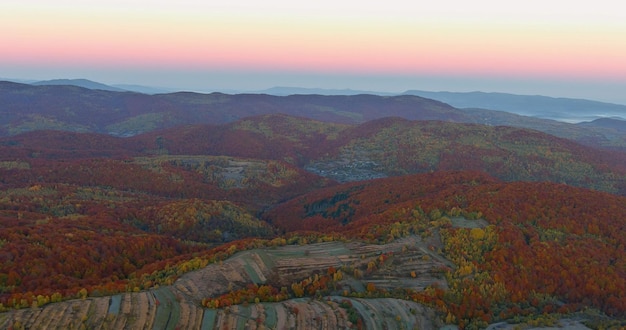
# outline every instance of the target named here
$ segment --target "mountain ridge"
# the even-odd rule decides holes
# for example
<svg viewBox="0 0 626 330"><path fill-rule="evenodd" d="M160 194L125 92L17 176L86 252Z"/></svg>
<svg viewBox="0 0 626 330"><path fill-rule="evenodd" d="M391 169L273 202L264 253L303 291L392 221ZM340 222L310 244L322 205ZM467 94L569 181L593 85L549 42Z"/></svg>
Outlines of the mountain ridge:
<svg viewBox="0 0 626 330"><path fill-rule="evenodd" d="M511 126L535 129L590 145L614 149L626 150L626 134L622 128L599 125L600 122L572 124L518 115L501 111L473 109L457 109L440 101L406 95L400 96L380 96L367 94L347 95L322 95L300 94L285 96L275 96L267 94L239 94L180 92L151 95L132 92L115 92L72 86L37 86L8 82L0 82L0 102L6 106L0 110L0 136L13 135L31 130L52 129L104 133L119 136L130 136L149 131L186 124L209 123L219 124L234 121L240 118L271 113L283 113L330 122L353 124L388 116L398 116L413 120L437 120ZM622 122L616 121L617 127Z"/></svg>
<svg viewBox="0 0 626 330"><path fill-rule="evenodd" d="M243 91L231 90L224 92L219 90L198 92L203 94L215 92L230 94L266 94L278 96L301 95L353 95L366 94L384 96L411 95L423 96L450 104L459 108L481 108L491 110L512 112L516 114L536 116L547 119L562 120L568 117L563 115L563 110L575 110L580 107L584 109L608 109L608 113L597 113L592 116L578 118L577 121L590 120L606 117L616 113L621 119L626 118L626 114L623 110L626 105L618 103L579 98L524 94L518 94L499 92L486 92L482 91L464 92L409 90L402 92L384 92L368 90L358 90L347 88L342 89L281 86L276 86L267 89L250 91ZM131 91L148 94L155 94L172 93L186 90L178 88L165 88L149 86L128 84L118 84L108 85L86 79L56 79L41 81L31 81L10 79L17 83L57 85L73 85L86 88L119 91ZM528 106L542 109L529 111ZM553 114L546 117L545 112ZM520 104L525 104L524 108L520 108Z"/></svg>

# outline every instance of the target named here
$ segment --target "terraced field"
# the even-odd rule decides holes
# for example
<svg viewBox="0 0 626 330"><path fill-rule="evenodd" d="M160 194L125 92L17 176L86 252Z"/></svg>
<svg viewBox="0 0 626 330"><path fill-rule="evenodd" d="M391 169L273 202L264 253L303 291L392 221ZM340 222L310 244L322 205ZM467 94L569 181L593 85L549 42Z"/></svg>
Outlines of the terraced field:
<svg viewBox="0 0 626 330"><path fill-rule="evenodd" d="M227 260L184 275L171 286L140 292L128 293L107 297L94 297L45 305L41 308L24 309L0 314L0 328L56 329L211 329L215 328L242 329L342 329L354 325L355 313L366 328L410 329L416 327L422 329L434 328L436 319L434 311L416 303L388 298L368 299L340 296L341 292L325 297L292 299L280 302L239 305L216 309L206 309L201 306L202 299L216 296L245 287L251 283L268 284L279 287L325 272L330 266L339 269L365 269L370 262L380 259L381 254L389 257L387 261L371 272L363 272L363 276L355 277L347 273L339 286L342 292L348 288L352 292L364 292L367 282L382 288L402 287L419 289L434 283L445 286L445 281L437 268L450 263L434 252L439 243L437 234L427 240L412 236L383 245L373 245L355 242L333 242L259 249L241 252Z"/></svg>

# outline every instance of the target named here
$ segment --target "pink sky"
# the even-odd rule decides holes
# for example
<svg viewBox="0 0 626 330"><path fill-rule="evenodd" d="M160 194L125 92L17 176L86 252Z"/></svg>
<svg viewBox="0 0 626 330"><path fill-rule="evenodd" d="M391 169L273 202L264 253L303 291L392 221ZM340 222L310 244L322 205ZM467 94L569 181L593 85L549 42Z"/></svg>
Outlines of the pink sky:
<svg viewBox="0 0 626 330"><path fill-rule="evenodd" d="M270 1L234 0L218 4L201 1L133 1L131 5L121 1L63 1L21 0L0 3L0 39L0 77L31 79L73 78L80 77L112 83L135 83L167 86L169 81L182 78L184 72L197 72L189 81L194 80L198 88L207 87L241 89L264 88L262 72L270 73L265 83L287 85L295 82L269 79L272 73L291 74L302 78L300 85L305 87L358 88L363 82L350 83L349 76L370 77L369 89L376 90L395 88L399 91L416 88L429 89L423 77L469 77L475 82L482 78L516 81L525 80L600 82L626 85L626 15L618 1L604 0L594 1L593 6L564 1L532 0L515 5L489 0L464 1L442 0L434 4L404 1L320 1L305 4L289 1ZM248 70L254 79L235 84L200 78L199 71L211 77L236 72L237 78ZM345 76L341 86L310 86L315 80L307 81L306 74ZM375 76L403 76L393 88L389 83L377 88ZM411 81L405 77L415 77L421 86L401 85ZM151 77L140 78L148 70ZM66 72L67 76L49 76ZM162 71L161 81L154 81Z"/></svg>

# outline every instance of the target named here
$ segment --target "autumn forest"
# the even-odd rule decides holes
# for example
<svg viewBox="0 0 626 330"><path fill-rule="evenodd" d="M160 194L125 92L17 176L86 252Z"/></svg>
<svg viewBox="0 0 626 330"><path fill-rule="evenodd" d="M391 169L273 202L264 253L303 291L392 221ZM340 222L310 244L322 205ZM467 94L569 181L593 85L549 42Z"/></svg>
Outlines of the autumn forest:
<svg viewBox="0 0 626 330"><path fill-rule="evenodd" d="M557 326L566 318L594 329L626 327L626 153L618 149L593 145L525 128L459 122L455 109L435 102L424 113L453 114L448 120L394 116L354 122L333 119L346 114L328 109L329 117L313 119L291 114L261 114L223 122L211 121L150 129L128 136L63 129L37 129L0 136L0 328L223 328L440 328L447 325L476 330L501 321L523 327Z"/></svg>

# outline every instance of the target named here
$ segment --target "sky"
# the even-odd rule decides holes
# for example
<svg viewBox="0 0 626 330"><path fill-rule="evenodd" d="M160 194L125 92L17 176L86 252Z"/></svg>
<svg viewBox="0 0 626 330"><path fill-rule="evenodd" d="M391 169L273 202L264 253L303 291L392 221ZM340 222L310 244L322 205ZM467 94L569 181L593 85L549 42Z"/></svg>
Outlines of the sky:
<svg viewBox="0 0 626 330"><path fill-rule="evenodd" d="M500 1L492 0L383 1L323 0L310 1L252 0L197 1L193 0L2 0L0 6L0 78L40 80L63 78L83 78L109 84L134 84L199 91L252 91L278 86L399 92L414 89L433 91L481 91L583 98L626 104L626 11L621 0L569 1L555 0Z"/></svg>

